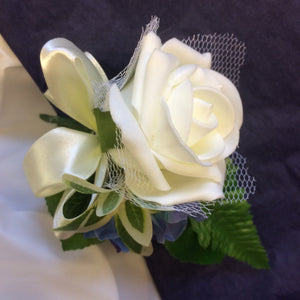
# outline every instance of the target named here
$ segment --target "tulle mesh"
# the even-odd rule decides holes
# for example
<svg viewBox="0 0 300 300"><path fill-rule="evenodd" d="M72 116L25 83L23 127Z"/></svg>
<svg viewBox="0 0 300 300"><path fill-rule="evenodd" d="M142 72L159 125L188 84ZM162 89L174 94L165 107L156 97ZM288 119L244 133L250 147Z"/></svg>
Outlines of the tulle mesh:
<svg viewBox="0 0 300 300"><path fill-rule="evenodd" d="M241 154L234 152L230 157L232 163L227 169L227 175L230 174L231 168L237 169L236 176L237 181L234 186L230 180L225 182L223 191L226 198L208 202L200 201L171 206L162 206L156 203L142 200L137 197L129 190L125 187L120 190L120 186L124 186L125 178L124 170L126 170L126 176L137 185L150 192L153 188L149 180L145 175L138 171L131 165L123 154L121 138L121 132L117 128L117 138L115 146L119 153L119 159L123 168L117 166L111 157L109 157L109 171L105 182L105 186L116 190L123 195L124 198L144 208L159 210L173 210L186 213L192 216L197 216L201 215L207 217L210 213L216 201L218 201L222 204L227 203L231 203L243 200L248 200L250 195L255 193L255 179L248 174L246 164L246 160ZM226 34L221 34L203 35L197 34L182 40L187 44L201 53L210 52L212 55L212 69L221 73L231 80L237 87L239 79L240 68L243 64L246 50L245 45L232 35ZM140 51L142 37L151 31L156 32L159 26L159 18L153 17L150 22L142 32L140 40L127 67L123 70L107 84L104 91L106 92L110 85L116 83L121 90L133 75ZM101 107L104 97L99 98L98 107Z"/></svg>
<svg viewBox="0 0 300 300"><path fill-rule="evenodd" d="M156 33L159 27L159 19L155 15L146 26L145 30L143 29L141 34L140 39L136 47L128 65L116 76L111 80L111 83L116 83L118 86L121 90L130 79L133 76L137 62L140 53L141 47L141 42L144 36L148 34L149 32L153 32Z"/></svg>
<svg viewBox="0 0 300 300"><path fill-rule="evenodd" d="M124 69L108 82L104 82L99 85L99 83L92 83L93 89L96 96L95 102L95 106L103 110L103 108L109 89L112 84L116 84L120 90L121 90L132 77L134 74L135 69L140 52L141 48L141 42L144 36L150 32L156 33L159 26L159 18L153 16L150 21L142 31L140 38L128 65Z"/></svg>
<svg viewBox="0 0 300 300"><path fill-rule="evenodd" d="M246 158L244 157L236 151L229 157L232 161L232 165L227 168L227 176L235 172L232 172L232 169L236 167L236 171L235 176L237 180L237 186L234 185L231 180L225 182L224 189L225 199L221 199L221 203L230 203L237 202L241 200L248 200L250 196L254 194L256 189L255 178L249 175L247 166L246 165ZM233 195L232 191L238 191Z"/></svg>
<svg viewBox="0 0 300 300"><path fill-rule="evenodd" d="M216 71L222 74L228 78L237 86L239 81L240 67L244 64L246 49L245 44L237 39L234 35L226 33L227 34L216 34L203 35L198 34L187 38L182 41L201 53L210 52L212 56L212 64L211 68Z"/></svg>

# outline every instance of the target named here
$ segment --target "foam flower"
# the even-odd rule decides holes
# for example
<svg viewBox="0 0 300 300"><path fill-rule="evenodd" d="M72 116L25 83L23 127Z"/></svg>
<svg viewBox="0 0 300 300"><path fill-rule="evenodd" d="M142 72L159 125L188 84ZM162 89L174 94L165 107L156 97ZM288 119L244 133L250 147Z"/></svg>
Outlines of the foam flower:
<svg viewBox="0 0 300 300"><path fill-rule="evenodd" d="M211 55L207 53L201 54L187 45L174 38L162 44L159 37L155 33L151 32L143 38L140 54L133 79L120 91L116 85L111 86L109 94L109 102L111 114L115 122L122 132L122 141L125 148L119 151L115 150L110 153L117 163L124 167L126 176L126 183L130 190L141 199L158 203L162 205L171 205L202 200L209 201L223 197L223 188L225 172L225 159L236 149L239 139L239 132L242 122L242 106L239 93L231 81L219 73L210 69L211 61ZM146 189L137 183L136 176L148 179L150 188Z"/></svg>

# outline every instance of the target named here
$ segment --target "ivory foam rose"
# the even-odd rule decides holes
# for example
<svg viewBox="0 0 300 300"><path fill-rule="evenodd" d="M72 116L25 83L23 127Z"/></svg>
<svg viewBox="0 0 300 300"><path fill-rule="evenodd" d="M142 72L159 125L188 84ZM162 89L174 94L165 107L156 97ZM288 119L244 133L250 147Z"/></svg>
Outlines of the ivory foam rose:
<svg viewBox="0 0 300 300"><path fill-rule="evenodd" d="M126 186L138 197L147 201L152 201L166 206L195 201L210 201L223 197L223 188L225 173L225 158L234 152L238 144L243 115L241 100L238 92L232 82L221 74L210 69L212 56L208 53L202 54L174 38L162 44L158 36L152 32L143 37L141 49L133 79L120 91L115 84L111 86L108 97L109 107L113 120L121 130L123 149L112 149L110 153L114 160L125 169ZM146 189L136 182L136 176L141 176L149 181L150 188Z"/></svg>

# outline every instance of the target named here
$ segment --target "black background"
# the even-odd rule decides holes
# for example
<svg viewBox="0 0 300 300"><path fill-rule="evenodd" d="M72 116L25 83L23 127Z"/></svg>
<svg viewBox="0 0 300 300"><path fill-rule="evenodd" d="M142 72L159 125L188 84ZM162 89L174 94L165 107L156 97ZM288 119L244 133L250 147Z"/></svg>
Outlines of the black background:
<svg viewBox="0 0 300 300"><path fill-rule="evenodd" d="M181 263L170 257L161 245L155 245L155 253L146 261L163 299L300 299L300 170L299 127L300 123L299 86L299 75L300 1L269 1L213 1L209 0L187 1L147 1L130 0L34 1L0 0L0 32L42 90L45 86L39 62L39 52L45 42L56 37L64 37L72 41L80 48L93 54L110 77L116 75L128 62L139 38L142 26L149 22L151 15L157 15L161 20L158 33L163 41L175 36L180 39L196 33L232 33L247 45L246 64L242 67L239 89L243 101L244 111L244 122L241 132L239 152L247 157L249 172L257 179L257 192L250 200L255 223L270 259L271 270L256 270L243 263L227 257L221 264L209 266L199 266Z"/></svg>

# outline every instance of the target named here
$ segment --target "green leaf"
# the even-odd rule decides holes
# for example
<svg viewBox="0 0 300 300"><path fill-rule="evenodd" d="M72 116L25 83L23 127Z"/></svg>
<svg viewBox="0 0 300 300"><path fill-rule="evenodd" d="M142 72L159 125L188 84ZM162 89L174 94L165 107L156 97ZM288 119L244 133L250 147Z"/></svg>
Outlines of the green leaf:
<svg viewBox="0 0 300 300"><path fill-rule="evenodd" d="M99 138L102 152L104 153L108 151L110 149L115 147L116 141L116 126L113 120L109 111L103 112L99 109L98 108L94 109L94 111L95 116L97 125L97 134Z"/></svg>
<svg viewBox="0 0 300 300"><path fill-rule="evenodd" d="M198 240L197 233L193 229L190 221L189 221L186 229L180 237L176 241L172 242L166 241L165 246L169 253L180 261L201 264L213 264L221 262L225 254L217 250L212 250L210 247L205 249L199 245Z"/></svg>
<svg viewBox="0 0 300 300"><path fill-rule="evenodd" d="M40 117L43 121L56 124L59 126L68 128L76 130L85 132L89 133L93 132L91 130L75 120L69 117L55 116L50 115L46 114L40 114Z"/></svg>
<svg viewBox="0 0 300 300"><path fill-rule="evenodd" d="M209 218L206 220L199 222L191 218L190 219L190 220L193 231L197 233L197 236L199 245L203 247L204 248L208 248L211 242L211 219Z"/></svg>
<svg viewBox="0 0 300 300"><path fill-rule="evenodd" d="M64 183L68 186L80 193L85 194L91 194L108 193L112 191L110 190L99 187L94 184L87 181L79 177L69 174L64 173L62 177Z"/></svg>
<svg viewBox="0 0 300 300"><path fill-rule="evenodd" d="M87 211L73 220L72 219L67 222L67 224L53 229L56 231L75 231L82 227L82 224L91 213L91 211L89 210Z"/></svg>
<svg viewBox="0 0 300 300"><path fill-rule="evenodd" d="M89 246L101 243L99 239L95 238L84 238L84 236L82 233L78 233L76 234L75 234L69 238L64 240L61 240L62 249L65 251L75 250L80 249L82 249Z"/></svg>
<svg viewBox="0 0 300 300"><path fill-rule="evenodd" d="M142 207L137 206L130 201L126 201L121 204L118 209L118 215L122 223L126 230L135 241L144 246L148 247L151 242L152 237L153 233L153 229L151 217L149 210L141 208Z"/></svg>
<svg viewBox="0 0 300 300"><path fill-rule="evenodd" d="M144 232L145 221L144 218L143 209L140 207L131 203L130 201L126 201L125 204L125 208L127 217L131 225L136 229L141 232Z"/></svg>
<svg viewBox="0 0 300 300"><path fill-rule="evenodd" d="M62 197L63 193L64 192L62 192L46 197L45 198L46 204L48 208L48 210L51 216L53 217L55 213L57 207Z"/></svg>
<svg viewBox="0 0 300 300"><path fill-rule="evenodd" d="M115 216L115 221L116 227L118 234L122 240L125 245L131 250L136 253L140 254L142 250L142 246L136 242L126 230L121 221L118 215Z"/></svg>
<svg viewBox="0 0 300 300"><path fill-rule="evenodd" d="M112 212L118 208L122 200L122 196L118 193L114 191L110 192L112 193L99 194L96 199L95 201L97 201L97 209L96 214L99 216L103 216L108 214Z"/></svg>
<svg viewBox="0 0 300 300"><path fill-rule="evenodd" d="M84 226L85 227L91 226L94 225L100 221L103 220L103 217L101 217L97 216L96 211L96 209L94 208L92 208L92 213L89 217Z"/></svg>
<svg viewBox="0 0 300 300"><path fill-rule="evenodd" d="M64 203L63 208L63 214L65 218L70 219L75 218L87 210L88 207L91 199L91 195L84 194L76 192Z"/></svg>
<svg viewBox="0 0 300 300"><path fill-rule="evenodd" d="M253 267L259 269L265 269L269 268L268 259L265 249L262 246L259 239L256 228L252 221L252 216L249 211L250 205L245 201L236 203L220 205L221 204L216 204L212 217L212 249L221 251L225 254L247 263Z"/></svg>
<svg viewBox="0 0 300 300"><path fill-rule="evenodd" d="M112 193L109 193L107 198L105 200L103 204L103 205L102 209L105 214L107 214L114 210L116 208L117 208L120 203L122 198L119 194L115 192L110 192Z"/></svg>
<svg viewBox="0 0 300 300"><path fill-rule="evenodd" d="M224 193L225 199L231 200L231 202L235 202L244 201L244 197L245 191L243 188L233 188L235 189L231 189L231 191L225 191ZM228 200L227 202L229 203Z"/></svg>
<svg viewBox="0 0 300 300"><path fill-rule="evenodd" d="M55 212L53 222L54 231L56 232L56 236L60 239L65 239L65 237L69 237L71 234L89 231L100 227L104 225L111 219L112 215L110 214L103 217L98 217L96 214L96 204L93 198L93 196L76 193L76 191L71 189L66 189L63 194Z"/></svg>

